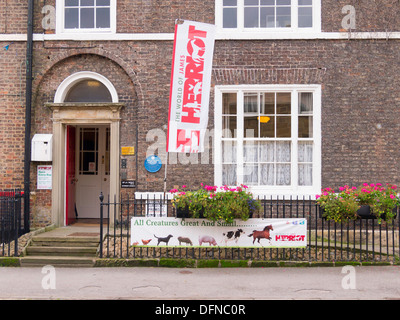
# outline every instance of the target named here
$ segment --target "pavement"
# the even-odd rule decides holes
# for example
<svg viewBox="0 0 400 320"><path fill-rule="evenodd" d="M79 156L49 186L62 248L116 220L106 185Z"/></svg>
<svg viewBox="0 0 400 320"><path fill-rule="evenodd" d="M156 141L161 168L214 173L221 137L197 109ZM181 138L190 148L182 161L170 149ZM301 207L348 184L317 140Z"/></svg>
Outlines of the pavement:
<svg viewBox="0 0 400 320"><path fill-rule="evenodd" d="M40 268L0 268L0 300L148 300L152 302L194 300L198 301L215 300L248 300L400 300L400 265L388 266L371 266L310 267L248 268L166 268L130 267L108 268L55 268L51 266ZM75 233L85 233L92 234L100 232L97 224L91 225L82 223L69 227L55 229L40 235L63 237Z"/></svg>
<svg viewBox="0 0 400 320"><path fill-rule="evenodd" d="M77 300L117 299L130 300L283 300L293 299L306 300L312 299L323 300L395 300L400 299L400 266L380 266L289 268L206 268L202 269L156 268L56 268L49 266L42 268L0 268L0 299Z"/></svg>

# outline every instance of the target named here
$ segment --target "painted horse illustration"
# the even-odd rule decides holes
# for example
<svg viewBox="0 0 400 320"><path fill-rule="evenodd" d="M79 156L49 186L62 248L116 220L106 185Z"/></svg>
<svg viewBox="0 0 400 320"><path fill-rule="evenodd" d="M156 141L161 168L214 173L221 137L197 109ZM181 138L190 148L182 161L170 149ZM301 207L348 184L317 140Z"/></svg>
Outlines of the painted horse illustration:
<svg viewBox="0 0 400 320"><path fill-rule="evenodd" d="M253 236L253 245L255 241L257 238L258 243L260 243L260 239L264 239L271 240L270 233L270 231L273 231L273 229L272 225L268 225L270 226L266 226L262 231L258 231L254 230L253 231L249 236L249 237Z"/></svg>

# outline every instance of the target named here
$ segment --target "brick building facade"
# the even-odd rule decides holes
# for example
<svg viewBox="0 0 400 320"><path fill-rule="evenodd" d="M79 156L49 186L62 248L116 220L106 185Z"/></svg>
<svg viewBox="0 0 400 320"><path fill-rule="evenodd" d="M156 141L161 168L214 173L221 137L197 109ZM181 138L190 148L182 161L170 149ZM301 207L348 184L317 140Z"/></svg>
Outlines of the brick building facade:
<svg viewBox="0 0 400 320"><path fill-rule="evenodd" d="M31 162L31 218L34 225L65 224L65 212L68 200L66 194L67 185L74 184L76 202L98 204L99 183L109 193L159 192L163 190L164 168L156 173L147 172L143 164L148 155L155 153L166 163L165 144L167 126L174 26L176 18L215 24L217 28L213 65L209 120L209 143L203 155L169 154L167 190L183 184L194 187L204 184L249 184L255 193L315 195L322 187L359 184L363 182L384 182L399 183L399 112L400 4L396 1L276 0L141 1L121 0L35 0L34 6L32 137L37 134L53 134L53 157L51 162ZM27 12L27 1L9 0L0 2L0 131L3 138L0 147L1 189L23 187L24 179L25 82ZM38 190L37 171L39 165L52 165L53 189ZM76 170L82 176L76 181L69 181L66 154L73 149L76 154ZM120 189L121 180L136 180L137 189ZM134 155L121 154L121 147L135 147ZM100 176L86 188L86 177ZM107 91L105 101L96 99L99 93ZM260 117L269 118L265 124L258 121ZM68 126L75 129L74 135L69 135ZM68 142L71 137L75 140L74 146ZM248 136L247 129L256 130ZM222 129L231 129L226 133L220 133Z"/></svg>

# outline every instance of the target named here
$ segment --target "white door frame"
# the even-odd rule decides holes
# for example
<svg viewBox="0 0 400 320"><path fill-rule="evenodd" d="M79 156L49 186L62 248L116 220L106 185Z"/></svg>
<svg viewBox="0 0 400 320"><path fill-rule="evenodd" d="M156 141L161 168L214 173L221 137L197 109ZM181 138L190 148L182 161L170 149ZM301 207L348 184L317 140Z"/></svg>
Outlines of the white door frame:
<svg viewBox="0 0 400 320"><path fill-rule="evenodd" d="M65 215L65 202L66 164L65 160L66 142L66 125L100 125L105 124L110 126L110 195L119 198L120 190L120 167L119 163L120 159L120 111L124 105L119 103L54 103L45 105L52 111L53 129L53 175L52 206L52 221L57 226L66 226ZM109 219L113 219L112 215Z"/></svg>

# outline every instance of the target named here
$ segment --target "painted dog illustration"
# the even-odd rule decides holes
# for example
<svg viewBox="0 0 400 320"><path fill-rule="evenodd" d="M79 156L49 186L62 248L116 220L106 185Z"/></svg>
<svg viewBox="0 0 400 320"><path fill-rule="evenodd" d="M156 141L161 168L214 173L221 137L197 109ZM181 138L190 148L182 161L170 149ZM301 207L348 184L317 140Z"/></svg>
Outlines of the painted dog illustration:
<svg viewBox="0 0 400 320"><path fill-rule="evenodd" d="M168 247L168 243L171 237L172 239L173 235L169 234L171 235L169 235L166 237L157 237L155 234L154 237L158 239L157 247L160 243L161 242L165 242Z"/></svg>

